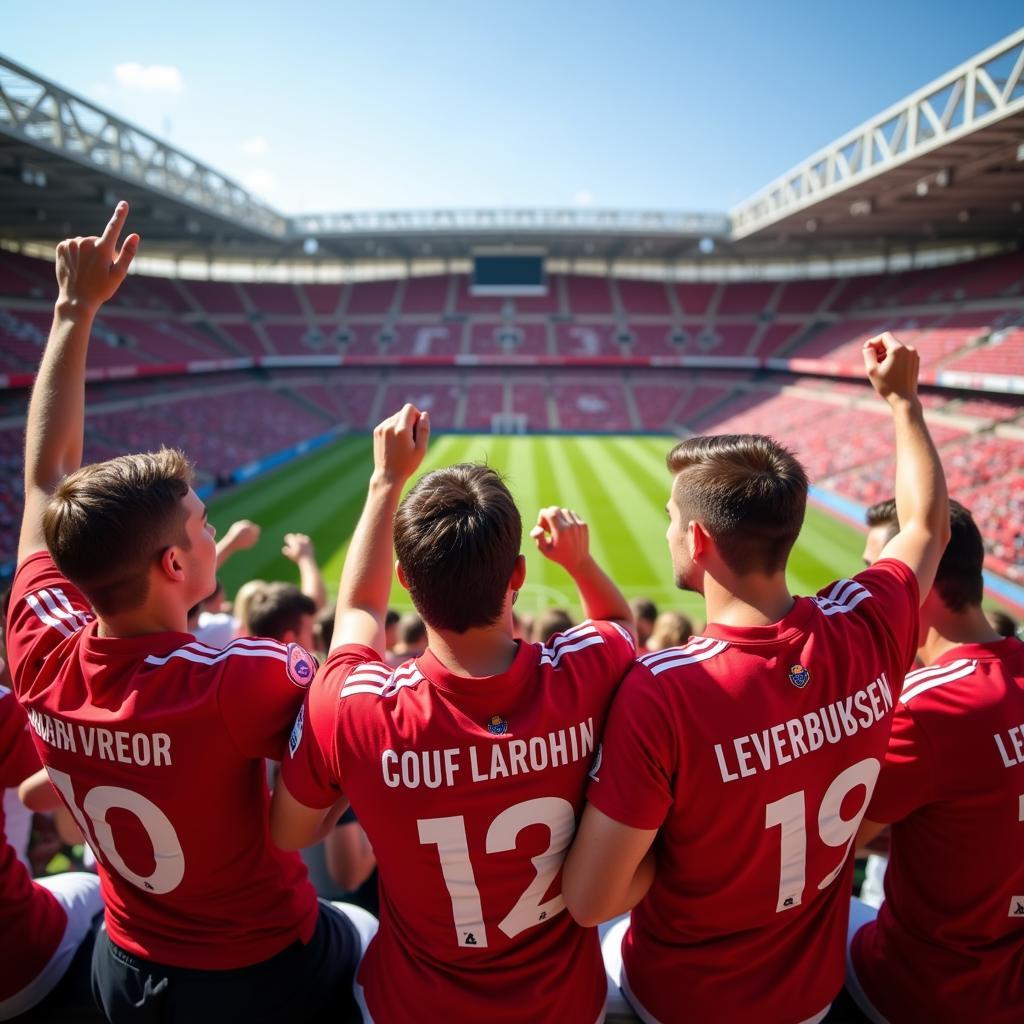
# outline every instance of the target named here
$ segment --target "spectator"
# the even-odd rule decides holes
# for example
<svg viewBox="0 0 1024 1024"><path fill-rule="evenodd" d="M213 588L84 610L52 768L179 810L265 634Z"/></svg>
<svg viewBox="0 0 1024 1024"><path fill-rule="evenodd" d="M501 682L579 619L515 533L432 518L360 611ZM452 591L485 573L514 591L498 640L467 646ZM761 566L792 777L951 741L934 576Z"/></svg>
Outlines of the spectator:
<svg viewBox="0 0 1024 1024"><path fill-rule="evenodd" d="M682 645L693 633L693 627L691 622L684 614L674 611L663 611L657 617L647 642L647 650L657 651Z"/></svg>
<svg viewBox="0 0 1024 1024"><path fill-rule="evenodd" d="M272 638L284 644L297 643L307 650L312 650L314 646L314 620L317 610L314 600L293 584L283 583L266 583L255 593L249 605L249 621L253 635Z"/></svg>
<svg viewBox="0 0 1024 1024"><path fill-rule="evenodd" d="M649 599L641 597L631 600L630 605L636 623L638 642L641 649L646 647L658 615L656 605Z"/></svg>
<svg viewBox="0 0 1024 1024"><path fill-rule="evenodd" d="M1001 637L1006 638L1017 636L1018 626L1015 620L1009 614L997 609L989 609L984 612L987 620L991 626Z"/></svg>
<svg viewBox="0 0 1024 1024"><path fill-rule="evenodd" d="M427 641L426 629L423 621L416 612L405 612L400 618L396 631L397 639L395 645L389 653L388 663L396 667L408 660L418 657L426 649Z"/></svg>
<svg viewBox="0 0 1024 1024"><path fill-rule="evenodd" d="M574 623L566 610L561 608L549 608L538 616L534 623L533 632L534 643L546 644L551 637L559 633L565 632L573 627Z"/></svg>

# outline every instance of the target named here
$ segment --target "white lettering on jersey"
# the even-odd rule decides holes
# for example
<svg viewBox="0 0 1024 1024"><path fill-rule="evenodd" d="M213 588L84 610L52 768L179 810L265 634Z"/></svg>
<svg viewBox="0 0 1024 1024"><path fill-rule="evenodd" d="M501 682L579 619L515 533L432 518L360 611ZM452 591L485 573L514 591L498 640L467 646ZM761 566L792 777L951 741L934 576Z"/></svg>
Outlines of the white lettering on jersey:
<svg viewBox="0 0 1024 1024"><path fill-rule="evenodd" d="M381 753L381 767L384 784L390 788L404 787L408 789L450 787L455 784L457 773L467 767L471 781L477 783L524 774L541 772L592 756L595 746L593 718L588 719L573 726L526 739L514 738L496 740L488 747L477 747L398 751L388 748Z"/></svg>
<svg viewBox="0 0 1024 1024"><path fill-rule="evenodd" d="M26 708L30 725L43 742L55 749L79 753L79 748L85 756L118 763L142 766L170 766L172 762L169 735L162 733L141 733L68 723L55 716Z"/></svg>
<svg viewBox="0 0 1024 1024"><path fill-rule="evenodd" d="M1005 733L1005 743L1003 734L995 734L993 738L997 747L1004 766L1008 768L1013 768L1020 764L1024 764L1024 722L1020 725L1013 727Z"/></svg>
<svg viewBox="0 0 1024 1024"><path fill-rule="evenodd" d="M757 733L736 737L728 744L715 744L715 754L722 780L726 783L757 774L819 749L826 743L834 744L882 721L894 705L891 689L883 672L877 679L851 696L795 718L776 724ZM732 766L728 763L732 754Z"/></svg>

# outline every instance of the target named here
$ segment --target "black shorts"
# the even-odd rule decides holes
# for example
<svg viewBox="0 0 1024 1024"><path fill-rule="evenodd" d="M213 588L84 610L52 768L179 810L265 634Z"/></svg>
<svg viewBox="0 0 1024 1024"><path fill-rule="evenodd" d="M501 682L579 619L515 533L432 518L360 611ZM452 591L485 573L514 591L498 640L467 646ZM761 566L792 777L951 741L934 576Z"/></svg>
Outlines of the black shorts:
<svg viewBox="0 0 1024 1024"><path fill-rule="evenodd" d="M93 953L92 978L93 994L112 1024L234 1024L329 1021L333 1024L362 1021L353 993L353 979L360 960L361 944L358 932L342 912L321 899L317 926L309 943L296 942L268 960L243 968L218 971L165 966L131 955L111 941L104 928L97 937Z"/></svg>

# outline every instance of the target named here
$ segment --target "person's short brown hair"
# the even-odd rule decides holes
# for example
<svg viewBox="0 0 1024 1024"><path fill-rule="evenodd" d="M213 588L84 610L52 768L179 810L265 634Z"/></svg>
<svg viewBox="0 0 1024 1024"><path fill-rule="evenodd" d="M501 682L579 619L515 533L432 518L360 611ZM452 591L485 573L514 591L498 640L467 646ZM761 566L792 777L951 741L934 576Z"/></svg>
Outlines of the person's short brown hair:
<svg viewBox="0 0 1024 1024"><path fill-rule="evenodd" d="M266 637L281 641L288 631L298 634L304 616L316 616L317 608L315 601L293 584L272 581L256 591L249 606L249 624L253 636Z"/></svg>
<svg viewBox="0 0 1024 1024"><path fill-rule="evenodd" d="M574 624L572 619L566 610L561 608L548 608L535 619L533 630L533 641L544 645L553 636L571 629Z"/></svg>
<svg viewBox="0 0 1024 1024"><path fill-rule="evenodd" d="M950 499L950 539L941 557L937 568L934 586L945 605L955 612L964 612L969 606L981 606L984 592L983 565L985 553L982 537L968 509L955 499Z"/></svg>
<svg viewBox="0 0 1024 1024"><path fill-rule="evenodd" d="M899 529L899 525L895 497L876 502L865 510L865 523L870 528L875 528L881 526L887 526L892 527L894 535Z"/></svg>
<svg viewBox="0 0 1024 1024"><path fill-rule="evenodd" d="M695 518L715 541L722 559L737 575L754 572L773 573L783 568L803 524L808 486L805 470L791 451L767 436L749 434L695 436L678 443L667 456L667 466L676 477L672 493L684 521Z"/></svg>
<svg viewBox="0 0 1024 1024"><path fill-rule="evenodd" d="M168 546L190 547L185 525L188 516L182 503L192 483L192 469L182 451L164 448L157 452L126 455L83 467L62 480L46 504L42 522L47 547L59 571L79 588L101 616L139 608L148 595L150 567Z"/></svg>
<svg viewBox="0 0 1024 1024"><path fill-rule="evenodd" d="M410 490L400 505L394 520L394 547L414 604L425 621L434 628L462 633L472 628L493 625L501 613L507 587L521 549L522 529L520 514L510 493L500 475L489 467L473 464L461 464L429 472Z"/></svg>

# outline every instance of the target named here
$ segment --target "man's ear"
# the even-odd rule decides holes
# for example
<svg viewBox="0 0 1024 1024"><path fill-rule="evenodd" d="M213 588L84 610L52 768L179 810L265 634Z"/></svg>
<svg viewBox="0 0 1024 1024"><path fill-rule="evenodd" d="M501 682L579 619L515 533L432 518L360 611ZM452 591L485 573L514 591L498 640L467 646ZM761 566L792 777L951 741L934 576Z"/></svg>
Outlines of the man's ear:
<svg viewBox="0 0 1024 1024"><path fill-rule="evenodd" d="M692 519L688 524L686 533L690 556L694 562L700 562L705 558L713 545L711 537L700 523Z"/></svg>
<svg viewBox="0 0 1024 1024"><path fill-rule="evenodd" d="M400 562L397 559L394 564L395 571L400 584L407 592L409 590L409 586Z"/></svg>
<svg viewBox="0 0 1024 1024"><path fill-rule="evenodd" d="M165 548L160 557L159 568L166 578L175 582L182 582L185 577L185 571L180 549L174 545Z"/></svg>
<svg viewBox="0 0 1024 1024"><path fill-rule="evenodd" d="M521 589L526 579L526 560L524 555L520 554L517 557L509 582L510 590L517 591Z"/></svg>

